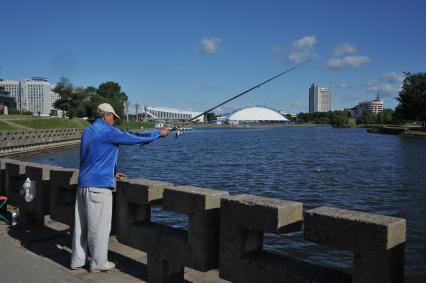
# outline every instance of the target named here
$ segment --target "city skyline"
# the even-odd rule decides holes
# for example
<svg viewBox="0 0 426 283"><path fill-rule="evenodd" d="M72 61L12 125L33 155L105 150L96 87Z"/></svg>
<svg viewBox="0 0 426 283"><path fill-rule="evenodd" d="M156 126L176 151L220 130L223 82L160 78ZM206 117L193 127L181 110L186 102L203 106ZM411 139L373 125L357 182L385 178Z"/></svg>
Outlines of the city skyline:
<svg viewBox="0 0 426 283"><path fill-rule="evenodd" d="M298 4L286 4L276 1L257 2L253 1L216 2L207 4L194 1L179 3L168 1L152 3L131 1L126 3L93 1L89 3L78 1L67 7L55 1L32 2L28 1L18 2L7 1L1 5L5 12L0 18L3 42L0 46L0 79L19 80L36 76L48 77L51 83L56 83L61 76L66 76L77 86L97 86L103 82L111 80L119 83L132 101L137 101L142 104L173 107L201 111L258 83L304 60L313 59L310 63L263 87L218 111L227 112L246 106L260 105L293 112L308 112L307 90L312 83L333 88L333 109L347 108L380 95L384 99L386 108L393 108L398 104L394 98L397 94L405 71L418 72L424 68L426 40L418 36L421 27L426 25L426 19L420 14L426 7L425 1L389 3L384 1L344 3L306 1Z"/></svg>

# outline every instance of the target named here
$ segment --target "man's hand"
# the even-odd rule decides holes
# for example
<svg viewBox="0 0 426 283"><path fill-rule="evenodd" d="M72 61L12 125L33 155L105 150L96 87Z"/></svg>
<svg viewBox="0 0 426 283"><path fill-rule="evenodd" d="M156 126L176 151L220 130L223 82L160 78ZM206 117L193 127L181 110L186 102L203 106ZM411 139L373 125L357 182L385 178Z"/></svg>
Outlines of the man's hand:
<svg viewBox="0 0 426 283"><path fill-rule="evenodd" d="M127 174L126 176L125 174L121 172L117 172L115 176L116 179L121 180L127 178Z"/></svg>
<svg viewBox="0 0 426 283"><path fill-rule="evenodd" d="M166 128L160 128L161 137L168 137L166 136L170 135L170 130L169 130Z"/></svg>

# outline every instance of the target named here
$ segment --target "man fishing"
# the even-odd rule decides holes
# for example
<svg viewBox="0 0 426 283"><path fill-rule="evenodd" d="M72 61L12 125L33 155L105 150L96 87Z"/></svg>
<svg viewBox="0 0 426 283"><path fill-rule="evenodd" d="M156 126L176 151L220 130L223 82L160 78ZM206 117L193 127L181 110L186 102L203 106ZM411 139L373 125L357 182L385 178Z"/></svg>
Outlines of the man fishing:
<svg viewBox="0 0 426 283"><path fill-rule="evenodd" d="M104 103L98 106L98 119L89 127L84 130L81 140L79 187L77 191L75 210L75 222L72 247L71 269L78 269L85 265L88 249L91 255L90 272L107 271L112 269L116 266L107 259L109 233L111 228L112 200L112 190L115 186L115 178L120 178L126 176L122 173L116 172L116 164L119 144L144 144L149 143L159 138L168 136L171 131L179 131L185 125L219 107L260 87L308 62L305 61L225 101L168 130L164 128L147 132L142 136L138 136L120 130L112 126L115 119L119 117L110 104Z"/></svg>
<svg viewBox="0 0 426 283"><path fill-rule="evenodd" d="M145 132L140 137L124 131L112 126L118 117L111 105L107 103L102 103L97 108L97 119L92 125L85 129L81 137L80 154L80 169L75 208L75 220L72 245L71 269L77 269L85 266L89 250L91 258L90 265L90 272L109 271L116 265L108 260L108 244L111 227L112 209L112 192L116 183L115 178L126 177L123 173L117 172L116 165L119 145L145 144L170 134L168 129L163 128Z"/></svg>

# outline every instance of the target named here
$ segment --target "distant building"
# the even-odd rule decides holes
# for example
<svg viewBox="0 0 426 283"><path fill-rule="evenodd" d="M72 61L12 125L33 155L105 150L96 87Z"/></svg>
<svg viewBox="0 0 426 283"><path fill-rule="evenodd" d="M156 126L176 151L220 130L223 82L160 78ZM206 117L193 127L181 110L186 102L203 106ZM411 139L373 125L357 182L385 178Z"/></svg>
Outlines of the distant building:
<svg viewBox="0 0 426 283"><path fill-rule="evenodd" d="M20 111L22 103L21 102L21 97L20 93L21 93L20 83L19 81L5 80L0 80L0 88L1 88L5 89L3 90L9 93L9 96L14 98L16 103L16 108L19 112Z"/></svg>
<svg viewBox="0 0 426 283"><path fill-rule="evenodd" d="M366 112L371 112L375 114L377 114L383 111L384 107L384 102L382 99L376 98L376 99L368 101L361 102L356 106L350 109L352 117L357 118L362 117L363 113Z"/></svg>
<svg viewBox="0 0 426 283"><path fill-rule="evenodd" d="M221 125L225 123L226 121L226 119L227 117L223 115L218 115L220 116L216 116L216 118L207 122L211 123L209 124L214 124Z"/></svg>
<svg viewBox="0 0 426 283"><path fill-rule="evenodd" d="M163 107L156 107L146 106L143 110L141 117L145 120L163 121L168 122L166 121L171 121L190 120L203 112L197 112L173 108ZM204 115L194 120L200 122L204 122Z"/></svg>
<svg viewBox="0 0 426 283"><path fill-rule="evenodd" d="M47 78L41 77L33 77L31 80L29 79L17 81L13 80L4 80L0 81L0 87L4 87L7 92L9 92L10 96L14 98L16 102L16 109L19 111L30 111L35 115L48 116L52 109L52 103L58 99L58 95L52 91L52 85L48 82Z"/></svg>
<svg viewBox="0 0 426 283"><path fill-rule="evenodd" d="M331 99L332 89L330 88L326 88L318 86L319 85L312 84L310 88L309 89L309 113L322 112L327 112L332 110L332 97Z"/></svg>
<svg viewBox="0 0 426 283"><path fill-rule="evenodd" d="M0 113L5 113L5 108L6 106L9 111L12 109L16 109L16 103L14 98L9 95L9 92L5 91L3 87L0 87Z"/></svg>

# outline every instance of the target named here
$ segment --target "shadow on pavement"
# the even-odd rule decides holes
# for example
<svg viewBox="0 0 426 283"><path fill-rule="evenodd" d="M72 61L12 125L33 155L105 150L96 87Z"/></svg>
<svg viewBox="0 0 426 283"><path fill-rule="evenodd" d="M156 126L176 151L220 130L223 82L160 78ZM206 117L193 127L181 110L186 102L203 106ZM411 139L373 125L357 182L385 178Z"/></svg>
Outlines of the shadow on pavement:
<svg viewBox="0 0 426 283"><path fill-rule="evenodd" d="M69 272L74 273L74 271L70 270L71 247L72 235L69 229L63 230L57 230L44 226L32 226L30 227L19 227L9 230L8 233L11 237L19 241L23 247L35 254L49 259L53 261L69 271ZM146 256L141 256L141 252L138 251L134 252L136 259L120 253L120 250L125 252L130 248L119 243L113 237L110 238L109 251L109 260L118 264L116 270L141 280L146 281L147 279L147 266L142 260L146 260ZM85 268L88 272L88 267Z"/></svg>

